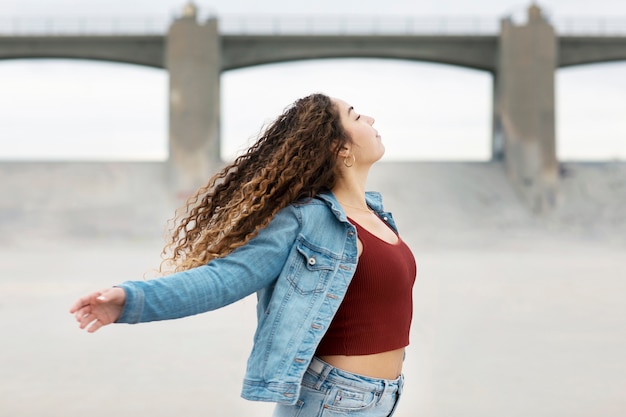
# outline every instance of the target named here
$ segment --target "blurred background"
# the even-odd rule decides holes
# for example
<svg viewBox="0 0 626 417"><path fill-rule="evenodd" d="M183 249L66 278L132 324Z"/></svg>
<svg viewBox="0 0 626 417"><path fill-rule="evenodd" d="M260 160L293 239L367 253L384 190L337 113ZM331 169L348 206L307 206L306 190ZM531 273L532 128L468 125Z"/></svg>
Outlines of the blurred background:
<svg viewBox="0 0 626 417"><path fill-rule="evenodd" d="M556 139L560 179L560 201L549 213L535 214L513 190L499 161L492 161L493 80L489 72L417 61L344 58L269 64L223 72L221 76L221 159L228 161L248 146L263 126L297 98L319 91L351 102L359 112L373 116L388 152L371 173L370 188L380 190L418 260L412 339L405 366L407 385L397 416L623 416L626 411L626 308L626 78L626 61L568 67L555 73ZM246 402L238 395L255 326L254 296L219 311L177 321L131 326L111 326L91 336L79 331L67 309L78 295L125 280L151 278L158 266L164 227L183 197L168 194L163 166L168 159L168 75L166 70L101 61L26 58L0 60L0 334L0 416L143 415L271 415L272 405ZM450 34L450 22L460 22L474 33L497 35L502 17L523 23L529 3L498 1L411 1L311 2L219 0L196 3L200 20L217 16L221 30L235 32L304 16L313 21L360 22L374 33L396 30L376 25L412 17L429 24L428 33ZM164 34L186 4L174 0L122 1L3 0L0 4L0 41L24 34L53 35L90 31ZM559 33L626 36L626 3L617 0L579 1L553 0L538 4Z"/></svg>
<svg viewBox="0 0 626 417"><path fill-rule="evenodd" d="M245 147L258 132L261 124L274 116L295 99L319 90L343 98L376 119L387 146L386 160L489 160L491 136L492 79L487 72L440 64L395 60L365 59L325 59L258 66L225 72L222 76L222 139L224 159L231 158ZM105 61L19 59L3 61L0 67L0 121L3 127L0 150L1 159L124 160L164 160L167 156L167 71ZM200 18L217 15L224 30L250 29L277 21L288 24L290 16L309 16L323 30L324 24L339 25L333 21L360 21L365 29L394 31L393 18L412 18L427 22L432 33L454 32L454 23L475 33L497 34L501 18L525 19L528 3L483 0L470 3L459 1L362 1L356 7L350 2L317 1L308 5L278 0L261 2L229 1L197 2ZM558 154L560 160L610 160L626 158L626 104L624 100L626 63L618 62L578 66L557 70L556 81ZM30 1L4 0L0 5L0 21L9 33L57 33L96 30L107 32L164 33L174 17L181 15L185 1L99 1L86 3L68 0ZM562 33L625 33L626 5L618 0L602 0L594 2L555 0L538 4ZM387 28L376 27L376 17L389 22Z"/></svg>

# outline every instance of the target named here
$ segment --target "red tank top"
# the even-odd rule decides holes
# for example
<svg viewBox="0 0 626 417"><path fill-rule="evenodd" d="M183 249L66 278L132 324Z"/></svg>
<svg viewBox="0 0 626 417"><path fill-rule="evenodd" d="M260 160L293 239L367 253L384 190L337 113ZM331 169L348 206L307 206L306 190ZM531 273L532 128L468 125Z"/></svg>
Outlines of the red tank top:
<svg viewBox="0 0 626 417"><path fill-rule="evenodd" d="M348 219L355 227L363 248L354 276L348 288L344 299L316 351L316 355L361 355L379 353L401 348L409 345L409 333L412 316L412 289L416 276L416 265L415 260L408 246L398 237L397 243L391 245L372 234L352 220Z"/></svg>

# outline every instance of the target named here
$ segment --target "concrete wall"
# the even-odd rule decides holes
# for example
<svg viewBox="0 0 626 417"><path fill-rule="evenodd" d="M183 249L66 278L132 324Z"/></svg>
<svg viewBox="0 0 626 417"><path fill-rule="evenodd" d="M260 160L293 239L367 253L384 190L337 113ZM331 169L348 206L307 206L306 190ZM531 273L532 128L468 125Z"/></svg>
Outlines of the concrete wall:
<svg viewBox="0 0 626 417"><path fill-rule="evenodd" d="M174 207L180 204L167 190L167 166L163 163L128 163L122 162L100 163L78 162L0 162L0 240L7 240L28 238L45 239L61 236L127 238L161 236L167 218L172 216Z"/></svg>
<svg viewBox="0 0 626 417"><path fill-rule="evenodd" d="M368 188L383 191L387 205L403 225L403 234L413 242L426 247L474 246L478 232L492 241L509 241L515 237L549 232L583 238L605 237L626 242L626 163L564 164L561 183L563 203L548 216L536 217L524 206L506 178L504 164L499 162L473 163L382 162L373 167ZM75 162L39 163L14 163L0 162L0 242L27 239L53 239L57 237L71 237L148 238L161 236L167 221L184 201L169 193L167 182L168 166L164 163L79 163Z"/></svg>

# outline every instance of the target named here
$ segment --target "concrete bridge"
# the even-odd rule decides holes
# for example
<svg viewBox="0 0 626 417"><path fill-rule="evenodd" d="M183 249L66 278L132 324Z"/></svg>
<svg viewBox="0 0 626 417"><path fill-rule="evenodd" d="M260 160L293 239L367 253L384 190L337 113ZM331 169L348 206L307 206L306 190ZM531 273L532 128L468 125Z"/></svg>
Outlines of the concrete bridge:
<svg viewBox="0 0 626 417"><path fill-rule="evenodd" d="M538 7L533 5L528 10L527 22L518 25L510 19L503 19L497 34L316 34L222 34L216 17L199 23L196 8L189 6L169 27L166 35L36 35L0 36L0 59L37 58L69 58L113 61L167 69L169 73L170 104L168 177L173 191L180 194L196 188L219 166L220 76L223 71L263 64L312 59L349 57L403 59L447 64L487 71L493 75L493 160L502 160L512 185L535 212L548 211L556 204L559 178L555 139L555 71L561 67L611 61L626 60L626 36L559 36Z"/></svg>

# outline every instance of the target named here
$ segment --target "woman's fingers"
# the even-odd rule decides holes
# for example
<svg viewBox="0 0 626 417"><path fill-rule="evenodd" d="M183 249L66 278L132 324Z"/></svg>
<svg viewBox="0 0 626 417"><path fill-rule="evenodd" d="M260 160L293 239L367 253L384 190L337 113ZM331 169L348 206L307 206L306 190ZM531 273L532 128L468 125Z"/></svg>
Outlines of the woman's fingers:
<svg viewBox="0 0 626 417"><path fill-rule="evenodd" d="M87 332L92 333L96 331L104 325L100 320L96 319L96 320L92 322L90 326L87 328Z"/></svg>
<svg viewBox="0 0 626 417"><path fill-rule="evenodd" d="M96 292L80 298L75 302L74 302L70 308L70 313L75 313L80 309L90 305L90 304L94 302L94 299L97 299L100 295L101 297L101 292Z"/></svg>
<svg viewBox="0 0 626 417"><path fill-rule="evenodd" d="M96 292L84 297L82 297L73 304L70 309L70 313L73 313L81 329L86 328L91 323L97 320L96 314L97 314L96 310L99 304L103 303L101 292Z"/></svg>
<svg viewBox="0 0 626 417"><path fill-rule="evenodd" d="M125 294L123 290L119 288L111 288L99 291L80 298L70 307L70 313L74 314L80 328L92 333L98 330L98 329L115 321L119 316L125 300Z"/></svg>
<svg viewBox="0 0 626 417"><path fill-rule="evenodd" d="M76 311L75 313L75 317L78 322L82 322L80 321L87 315L91 313L91 309L90 306L84 306Z"/></svg>
<svg viewBox="0 0 626 417"><path fill-rule="evenodd" d="M89 324L95 320L96 320L96 318L93 314L89 313L80 317L79 322L79 327L82 329L86 328Z"/></svg>

